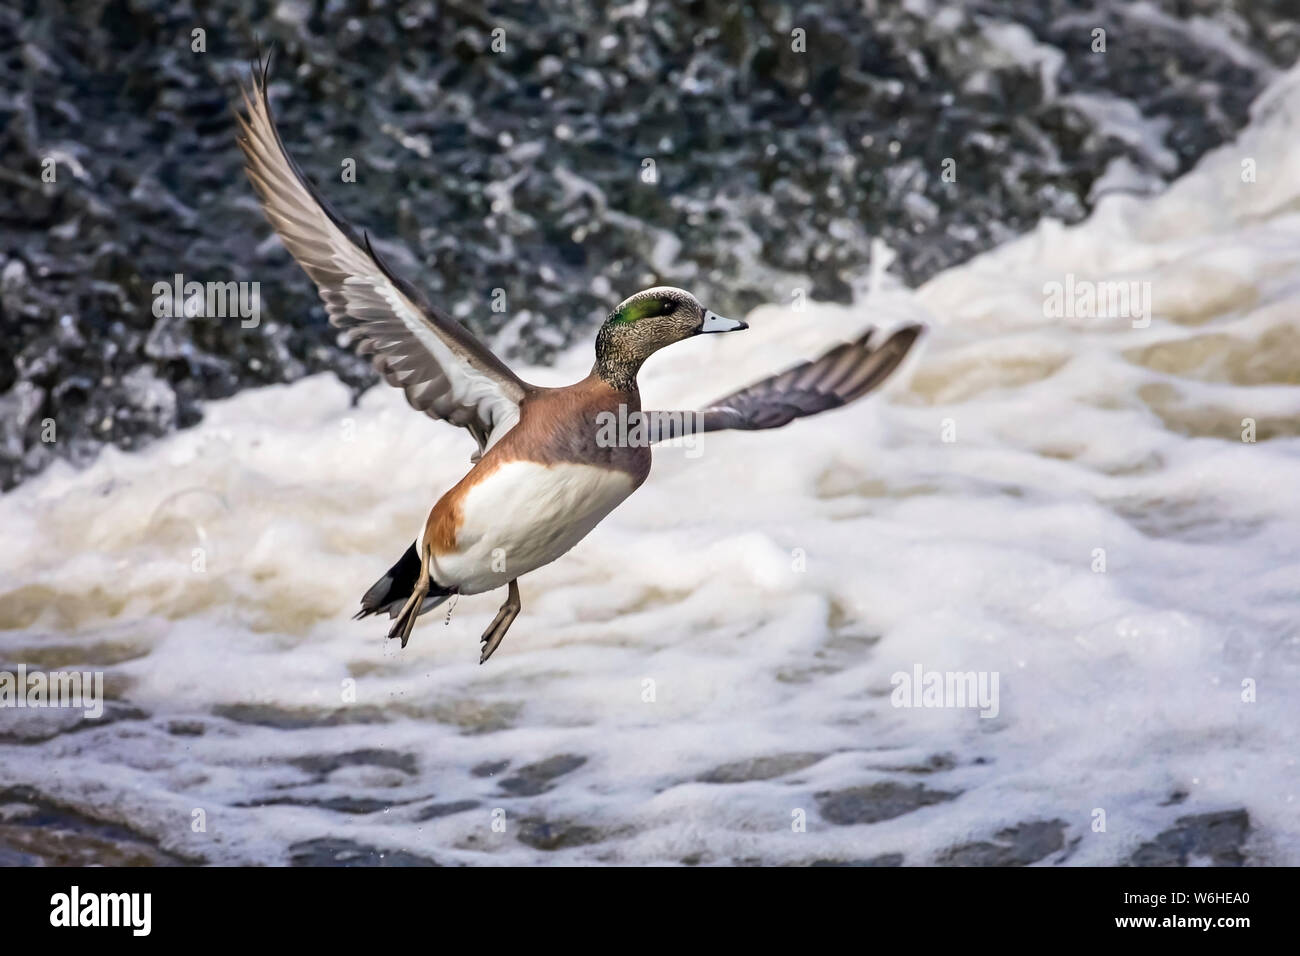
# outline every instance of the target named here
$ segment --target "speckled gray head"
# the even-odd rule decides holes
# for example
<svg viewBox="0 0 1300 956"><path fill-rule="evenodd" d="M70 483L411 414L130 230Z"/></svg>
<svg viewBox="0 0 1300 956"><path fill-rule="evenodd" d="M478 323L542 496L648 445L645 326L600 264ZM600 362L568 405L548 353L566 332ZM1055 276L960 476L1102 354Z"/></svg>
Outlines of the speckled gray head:
<svg viewBox="0 0 1300 956"><path fill-rule="evenodd" d="M745 322L723 317L705 308L691 293L678 288L665 286L646 289L628 298L612 311L598 333L596 343L596 372L614 387L627 390L635 387L635 375L646 358L662 347L699 334L735 331L749 328Z"/></svg>

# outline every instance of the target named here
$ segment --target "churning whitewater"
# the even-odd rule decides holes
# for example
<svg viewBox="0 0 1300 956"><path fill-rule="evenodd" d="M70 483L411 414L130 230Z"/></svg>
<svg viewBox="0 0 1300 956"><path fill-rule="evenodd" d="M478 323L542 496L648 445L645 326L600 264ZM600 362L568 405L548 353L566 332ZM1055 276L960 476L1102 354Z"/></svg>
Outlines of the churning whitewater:
<svg viewBox="0 0 1300 956"><path fill-rule="evenodd" d="M1115 193L1075 229L1049 223L912 291L883 287L854 307L758 308L747 335L665 349L641 373L646 407L688 408L877 324L923 321L932 329L919 353L874 399L769 433L711 433L697 449L658 449L652 478L562 561L523 578L523 618L487 669L477 666L477 637L497 609L499 594L460 598L446 627L431 614L402 653L375 623L349 621L356 594L386 568L395 541L409 542L431 498L463 475L471 439L410 411L396 390L376 386L354 407L332 376L245 392L209 407L204 423L130 455L109 448L83 472L60 464L0 499L0 662L105 673L103 718L68 709L0 709L0 844L6 857L49 856L56 830L116 846L121 857L272 864L385 858L399 862L814 863L1300 862L1300 776L1293 736L1300 719L1300 508L1300 72L1291 71L1257 101L1250 127L1153 200ZM549 368L518 369L539 385L573 381L591 365L586 343ZM929 673L975 675L963 705L951 698L964 684L940 680L926 705ZM1141 287L1124 307L1104 283L1150 282L1146 318ZM56 825L23 827L35 807ZM1091 283L1093 308L1076 308Z"/></svg>

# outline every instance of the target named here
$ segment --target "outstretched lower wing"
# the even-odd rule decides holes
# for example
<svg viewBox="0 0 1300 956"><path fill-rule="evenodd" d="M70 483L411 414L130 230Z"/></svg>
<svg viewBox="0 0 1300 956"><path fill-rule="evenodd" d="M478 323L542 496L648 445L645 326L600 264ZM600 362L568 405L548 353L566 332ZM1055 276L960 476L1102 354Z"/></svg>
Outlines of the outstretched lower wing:
<svg viewBox="0 0 1300 956"><path fill-rule="evenodd" d="M247 160L245 168L267 216L285 246L317 286L332 324L346 331L347 341L370 360L388 383L402 389L412 407L434 417L468 429L478 441L480 454L519 420L519 404L532 388L517 377L501 360L453 318L428 303L414 288L394 274L371 246L368 237L360 238L318 193L286 151L273 120L266 88L269 61L251 76L251 90L241 87L244 114L236 114L242 134L238 142Z"/></svg>
<svg viewBox="0 0 1300 956"><path fill-rule="evenodd" d="M874 328L852 342L839 345L815 360L806 361L786 371L755 383L714 402L698 412L644 412L646 426L654 441L662 441L690 433L728 429L756 430L780 427L794 420L846 405L865 395L883 383L902 361L924 329L922 325L910 324L897 330L880 342Z"/></svg>

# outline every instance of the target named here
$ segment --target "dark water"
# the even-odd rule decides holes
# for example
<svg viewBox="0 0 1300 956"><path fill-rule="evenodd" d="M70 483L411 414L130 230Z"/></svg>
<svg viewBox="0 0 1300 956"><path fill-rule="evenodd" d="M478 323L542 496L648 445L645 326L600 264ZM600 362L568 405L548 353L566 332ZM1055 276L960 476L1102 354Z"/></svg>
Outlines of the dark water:
<svg viewBox="0 0 1300 956"><path fill-rule="evenodd" d="M687 286L718 311L736 313L797 294L847 302L870 267L875 236L895 252L889 272L912 285L1049 217L1077 222L1106 189L1156 190L1242 127L1251 98L1300 51L1294 0L1105 2L1086 8L1055 0L1002 2L648 3L314 3L58 2L29 0L0 8L0 486L9 487L59 457L87 461L105 441L129 448L200 419L203 400L328 369L359 389L375 380L367 365L338 347L311 285L269 234L240 170L229 103L257 43L276 45L273 97L287 145L345 215L384 240L391 261L483 336L503 335L510 353L539 360L584 332L623 296L656 282ZM180 273L190 280L260 282L263 320L154 318L151 287ZM356 160L357 182L341 182L340 163ZM53 157L58 180L41 182L42 161ZM204 29L206 52L191 51L193 29ZM1106 30L1106 52L1092 51L1096 28ZM655 161L656 182L643 181L645 160ZM505 311L490 308L496 290L504 290ZM950 158L957 182L940 176ZM58 440L41 441L52 419Z"/></svg>

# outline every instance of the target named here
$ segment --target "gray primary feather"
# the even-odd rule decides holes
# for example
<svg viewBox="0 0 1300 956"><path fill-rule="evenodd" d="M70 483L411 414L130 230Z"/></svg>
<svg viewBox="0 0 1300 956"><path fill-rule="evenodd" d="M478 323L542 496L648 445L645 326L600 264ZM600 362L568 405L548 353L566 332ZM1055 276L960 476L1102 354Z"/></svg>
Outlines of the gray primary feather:
<svg viewBox="0 0 1300 956"><path fill-rule="evenodd" d="M712 431L729 429L756 430L780 427L798 418L810 416L855 401L883 383L902 361L923 330L923 326L910 324L895 331L883 343L875 344L875 328L869 330L857 340L837 346L815 360L805 361L783 372L750 385L714 402L698 413L646 411L645 416L656 440L666 440L679 437L686 432Z"/></svg>
<svg viewBox="0 0 1300 956"><path fill-rule="evenodd" d="M317 286L332 325L344 330L349 342L365 355L389 384L402 389L413 408L471 431L481 452L519 420L519 404L532 388L517 377L503 362L454 319L428 303L420 293L392 272L373 247L336 213L309 182L285 148L274 123L266 90L267 64L252 74L251 91L240 86L246 116L237 115L243 136L238 140L247 160L246 171L261 200L266 215L286 247Z"/></svg>

